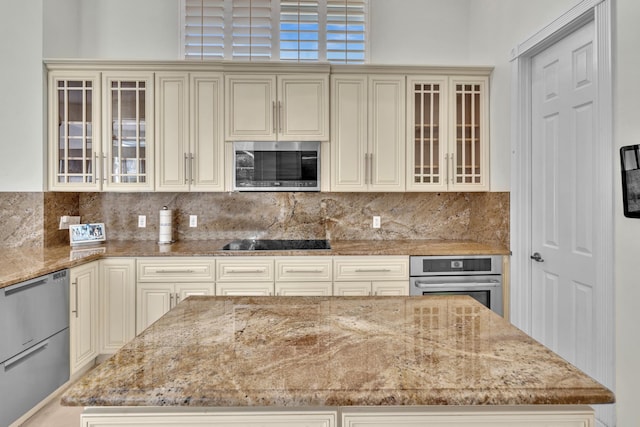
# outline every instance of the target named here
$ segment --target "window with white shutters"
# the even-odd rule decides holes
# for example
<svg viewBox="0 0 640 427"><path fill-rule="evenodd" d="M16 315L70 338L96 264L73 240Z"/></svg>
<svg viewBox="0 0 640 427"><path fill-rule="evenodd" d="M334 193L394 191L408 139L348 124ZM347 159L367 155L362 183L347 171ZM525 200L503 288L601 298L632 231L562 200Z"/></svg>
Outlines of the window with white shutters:
<svg viewBox="0 0 640 427"><path fill-rule="evenodd" d="M231 40L232 48L232 59L237 60L270 60L272 55L272 31L271 0L233 0L232 5L232 36Z"/></svg>
<svg viewBox="0 0 640 427"><path fill-rule="evenodd" d="M183 35L184 57L187 59L193 58L202 59L223 59L225 56L225 1L220 1L184 0L184 14Z"/></svg>
<svg viewBox="0 0 640 427"><path fill-rule="evenodd" d="M327 0L326 26L327 58L328 62L353 63L365 63L366 8L366 0Z"/></svg>
<svg viewBox="0 0 640 427"><path fill-rule="evenodd" d="M368 0L182 0L184 5L182 32L183 40L183 55L185 59L268 60L297 61L325 61L343 63L365 63L367 55L367 20Z"/></svg>
<svg viewBox="0 0 640 427"><path fill-rule="evenodd" d="M320 57L319 52L319 2L312 0L284 0L280 2L280 60L308 61L318 61Z"/></svg>

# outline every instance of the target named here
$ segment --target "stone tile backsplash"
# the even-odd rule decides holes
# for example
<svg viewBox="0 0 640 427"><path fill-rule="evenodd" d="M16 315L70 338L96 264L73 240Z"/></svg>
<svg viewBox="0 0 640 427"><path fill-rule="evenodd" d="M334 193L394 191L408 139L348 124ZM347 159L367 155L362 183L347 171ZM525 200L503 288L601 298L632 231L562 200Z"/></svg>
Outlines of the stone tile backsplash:
<svg viewBox="0 0 640 427"><path fill-rule="evenodd" d="M174 211L174 234L176 239L189 240L252 238L285 238L302 239L325 238L339 240L437 239L472 240L509 246L509 193L283 193L82 193L80 197L80 212L84 222L106 222L107 239L124 240L153 240L158 238L159 211L164 205ZM147 215L147 228L137 228L137 215ZM381 229L372 229L372 215L381 215ZM189 215L198 215L198 228L189 228Z"/></svg>
<svg viewBox="0 0 640 427"><path fill-rule="evenodd" d="M174 211L174 237L180 240L232 239L241 238L272 238L356 240L429 239L468 240L509 246L509 192L473 193L188 193L48 193L0 193L0 247L36 246L54 246L68 243L68 231L58 229L59 217L63 215L80 215L83 222L105 222L108 240L158 240L159 210L165 205ZM381 229L372 229L372 215L381 215ZM147 228L137 228L138 215L147 215ZM198 228L189 228L189 215L198 215Z"/></svg>

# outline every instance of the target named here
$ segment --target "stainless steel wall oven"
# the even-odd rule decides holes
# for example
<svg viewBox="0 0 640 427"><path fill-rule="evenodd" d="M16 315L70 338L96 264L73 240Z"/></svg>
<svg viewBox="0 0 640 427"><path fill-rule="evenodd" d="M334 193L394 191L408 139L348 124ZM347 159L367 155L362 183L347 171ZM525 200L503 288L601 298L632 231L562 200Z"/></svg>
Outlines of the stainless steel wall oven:
<svg viewBox="0 0 640 427"><path fill-rule="evenodd" d="M467 295L472 297L501 316L503 315L502 257L498 255L477 256L410 256L410 295Z"/></svg>

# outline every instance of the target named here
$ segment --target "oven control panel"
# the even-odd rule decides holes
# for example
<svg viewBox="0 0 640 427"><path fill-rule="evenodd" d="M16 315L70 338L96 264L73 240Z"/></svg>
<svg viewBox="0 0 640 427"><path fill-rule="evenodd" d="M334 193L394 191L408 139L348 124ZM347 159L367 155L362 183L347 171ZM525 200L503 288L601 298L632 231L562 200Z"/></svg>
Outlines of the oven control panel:
<svg viewBox="0 0 640 427"><path fill-rule="evenodd" d="M462 274L502 274L502 256L488 255L486 256L414 256L410 257L410 276L416 276Z"/></svg>

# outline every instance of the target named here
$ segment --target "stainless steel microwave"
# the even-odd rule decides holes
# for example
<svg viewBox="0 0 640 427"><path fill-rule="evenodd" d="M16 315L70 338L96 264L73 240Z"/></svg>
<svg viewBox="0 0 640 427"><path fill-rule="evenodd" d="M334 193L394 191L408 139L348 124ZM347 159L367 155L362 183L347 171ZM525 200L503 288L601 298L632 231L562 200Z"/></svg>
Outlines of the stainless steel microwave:
<svg viewBox="0 0 640 427"><path fill-rule="evenodd" d="M243 141L234 143L233 158L233 191L320 191L320 142L313 141L295 142L249 142Z"/></svg>

